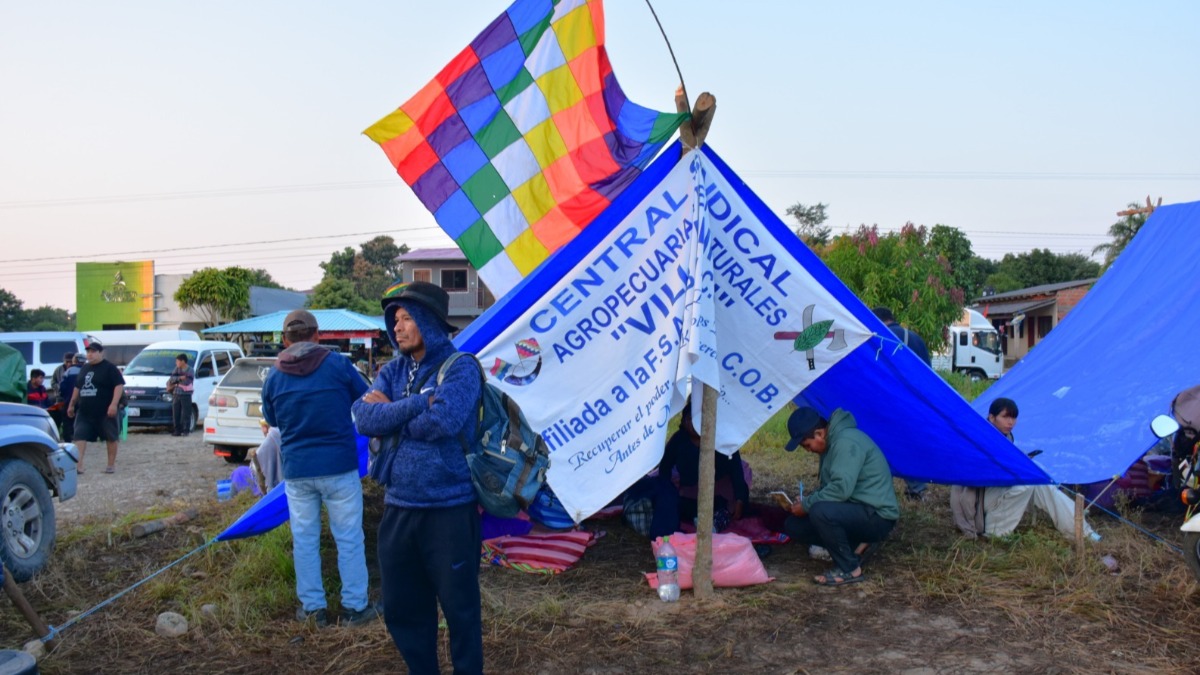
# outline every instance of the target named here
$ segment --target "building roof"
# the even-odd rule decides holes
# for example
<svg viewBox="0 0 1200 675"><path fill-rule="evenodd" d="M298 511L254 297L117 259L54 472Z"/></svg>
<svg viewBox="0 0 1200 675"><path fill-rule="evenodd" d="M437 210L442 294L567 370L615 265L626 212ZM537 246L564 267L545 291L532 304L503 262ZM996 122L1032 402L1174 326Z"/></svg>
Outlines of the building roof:
<svg viewBox="0 0 1200 675"><path fill-rule="evenodd" d="M316 309L311 311L317 320L319 328L323 332L386 331L383 317L368 316L344 309ZM282 325L288 311L282 310L270 314L246 319L202 330L203 334L250 333L273 333L282 331Z"/></svg>
<svg viewBox="0 0 1200 675"><path fill-rule="evenodd" d="M990 303L1002 300L1009 300L1031 296L1048 294L1071 288L1093 284L1097 278L1088 279L1041 285L977 298L974 300L974 304Z"/></svg>
<svg viewBox="0 0 1200 675"><path fill-rule="evenodd" d="M255 316L260 316L280 311L287 311L303 307L307 299L307 295L301 292L257 286L250 286L249 293L250 315Z"/></svg>
<svg viewBox="0 0 1200 675"><path fill-rule="evenodd" d="M1043 299L1023 300L994 303L986 301L974 304L972 308L990 318L1000 316L1015 315L1055 304L1055 298Z"/></svg>
<svg viewBox="0 0 1200 675"><path fill-rule="evenodd" d="M459 248L428 248L426 249L416 249L400 255L396 259L402 262L413 261L433 261L437 260L460 261L468 260L466 256Z"/></svg>

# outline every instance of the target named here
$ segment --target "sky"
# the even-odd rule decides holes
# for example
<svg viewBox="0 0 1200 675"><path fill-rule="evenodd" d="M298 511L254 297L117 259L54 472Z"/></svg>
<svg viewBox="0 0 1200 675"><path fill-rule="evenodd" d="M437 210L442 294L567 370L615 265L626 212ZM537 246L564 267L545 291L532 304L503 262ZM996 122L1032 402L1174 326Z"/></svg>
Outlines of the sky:
<svg viewBox="0 0 1200 675"><path fill-rule="evenodd" d="M47 304L75 310L75 262L154 259L156 274L179 274L210 266L261 267L286 286L302 290L315 286L331 253L384 233L413 248L453 246L363 130L407 100L505 8L504 0L412 1L153 0L29 2L0 0L0 284L31 308ZM889 232L907 223L951 225L967 233L977 254L993 259L1038 248L1089 255L1128 202L1161 197L1166 204L1200 200L1200 4L1186 0L1140 2L752 2L656 0L654 6L673 47L690 97L709 90L719 102L708 142L781 218L792 203L826 203L834 234L872 223ZM644 0L609 0L606 4L608 53L626 95L647 107L670 111L679 76Z"/></svg>

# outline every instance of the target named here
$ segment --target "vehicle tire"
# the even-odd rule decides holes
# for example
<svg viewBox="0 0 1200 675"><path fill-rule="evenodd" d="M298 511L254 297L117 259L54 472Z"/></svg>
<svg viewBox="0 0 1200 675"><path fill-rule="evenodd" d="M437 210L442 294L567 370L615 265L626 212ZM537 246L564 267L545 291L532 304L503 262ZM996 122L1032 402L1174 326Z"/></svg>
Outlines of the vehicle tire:
<svg viewBox="0 0 1200 675"><path fill-rule="evenodd" d="M191 432L196 431L198 418L198 410L197 406L193 405L191 406L190 419L187 425L187 429Z"/></svg>
<svg viewBox="0 0 1200 675"><path fill-rule="evenodd" d="M236 464L241 464L245 462L248 451L248 448L242 447L235 447L225 446L229 453L229 455L224 458L227 463Z"/></svg>
<svg viewBox="0 0 1200 675"><path fill-rule="evenodd" d="M27 581L47 565L56 538L55 513L52 497L44 479L33 466L22 460L11 459L0 461L0 559L18 583Z"/></svg>
<svg viewBox="0 0 1200 675"><path fill-rule="evenodd" d="M981 381L985 379L985 375L981 371L977 370L971 370L967 372L968 379L973 382L977 382Z"/></svg>
<svg viewBox="0 0 1200 675"><path fill-rule="evenodd" d="M1200 578L1200 532L1186 532L1184 538L1184 556L1190 569L1198 581Z"/></svg>

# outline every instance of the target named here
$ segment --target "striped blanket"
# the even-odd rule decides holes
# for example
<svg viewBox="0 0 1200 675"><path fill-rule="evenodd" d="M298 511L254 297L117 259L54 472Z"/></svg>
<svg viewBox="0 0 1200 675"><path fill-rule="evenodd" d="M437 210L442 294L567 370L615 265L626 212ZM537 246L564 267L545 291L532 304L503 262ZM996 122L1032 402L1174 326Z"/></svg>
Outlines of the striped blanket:
<svg viewBox="0 0 1200 675"><path fill-rule="evenodd" d="M569 569L581 558L586 549L596 541L601 534L583 531L569 531L542 534L508 535L494 538L483 541L481 558L484 562L529 573L554 575Z"/></svg>

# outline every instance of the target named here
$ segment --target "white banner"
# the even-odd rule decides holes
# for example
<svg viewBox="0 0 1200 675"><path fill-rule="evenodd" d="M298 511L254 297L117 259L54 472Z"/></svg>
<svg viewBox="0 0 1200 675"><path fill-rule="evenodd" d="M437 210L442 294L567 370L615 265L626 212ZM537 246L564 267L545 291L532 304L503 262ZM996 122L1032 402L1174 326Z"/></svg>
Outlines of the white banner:
<svg viewBox="0 0 1200 675"><path fill-rule="evenodd" d="M659 463L671 414L681 408L689 376L720 390L716 443L719 451L730 455L801 390L871 336L869 331L838 303L770 233L700 152L692 152L675 166L602 241L478 355L496 383L517 400L531 425L540 430L551 450L550 485L577 522L598 511Z"/></svg>

